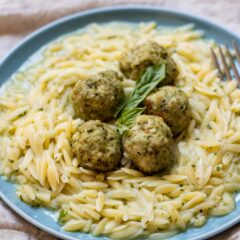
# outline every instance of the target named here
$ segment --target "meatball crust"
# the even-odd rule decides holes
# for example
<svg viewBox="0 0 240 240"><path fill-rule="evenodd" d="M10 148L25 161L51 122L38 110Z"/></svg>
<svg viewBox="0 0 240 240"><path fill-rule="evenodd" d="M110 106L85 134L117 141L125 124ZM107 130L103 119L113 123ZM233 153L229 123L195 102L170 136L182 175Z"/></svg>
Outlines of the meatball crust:
<svg viewBox="0 0 240 240"><path fill-rule="evenodd" d="M191 118L190 109L187 97L184 92L177 88L172 86L166 86L161 88L156 92L151 94L145 99L144 104L146 107L146 113L150 115L156 115L162 117L167 124L170 128L174 136L176 136L181 133L185 129L186 129L190 122Z"/></svg>
<svg viewBox="0 0 240 240"><path fill-rule="evenodd" d="M156 65L165 62L166 64L166 79L160 84L163 85L173 83L178 73L176 64L163 47L155 42L151 41L144 44L140 45L135 48L134 48L129 52L124 55L120 63L120 67L122 71L125 75L127 77L134 80L137 80L142 72L143 71L148 67L152 65Z"/></svg>
<svg viewBox="0 0 240 240"><path fill-rule="evenodd" d="M76 116L85 119L83 120L98 119L104 121L111 120L115 112L116 108L124 96L123 87L122 89L121 82L122 78L118 74L116 71L108 70L97 74L83 81L78 81L73 90L72 99L73 103L73 107L75 111Z"/></svg>
<svg viewBox="0 0 240 240"><path fill-rule="evenodd" d="M103 171L109 171L115 168L119 162L121 158L121 145L120 136L115 126L109 124L103 123L98 120L91 120L79 125L72 137L72 148L73 152L77 157L81 166L89 169Z"/></svg>
<svg viewBox="0 0 240 240"><path fill-rule="evenodd" d="M174 159L174 150L171 130L165 123L162 118L157 116L143 115L139 115L135 120L134 124L131 129L127 131L124 137L124 154L126 158L130 159L139 170L145 173L155 173L172 164Z"/></svg>

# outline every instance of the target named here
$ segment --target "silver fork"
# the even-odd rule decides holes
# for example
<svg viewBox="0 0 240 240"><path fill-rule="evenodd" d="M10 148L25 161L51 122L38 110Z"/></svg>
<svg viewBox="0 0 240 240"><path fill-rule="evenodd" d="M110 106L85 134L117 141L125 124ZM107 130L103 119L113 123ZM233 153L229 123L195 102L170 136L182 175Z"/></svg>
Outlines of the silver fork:
<svg viewBox="0 0 240 240"><path fill-rule="evenodd" d="M226 74L227 80L231 80L233 79L231 76L231 67L232 69L234 74L239 84L240 84L240 74L234 61L234 57L231 53L227 44L226 43L224 47L226 51L226 57L224 54L223 47L219 45L217 47L219 51L220 55L220 59L218 59L216 54L212 47L211 50L211 52L214 65L216 69L218 69L219 76L223 81ZM236 42L234 41L233 40L232 44L236 54L236 57L240 65L240 52L239 47L238 47ZM222 72L220 65L220 63L222 63L224 72ZM229 59L230 65L229 67L227 63L227 58Z"/></svg>

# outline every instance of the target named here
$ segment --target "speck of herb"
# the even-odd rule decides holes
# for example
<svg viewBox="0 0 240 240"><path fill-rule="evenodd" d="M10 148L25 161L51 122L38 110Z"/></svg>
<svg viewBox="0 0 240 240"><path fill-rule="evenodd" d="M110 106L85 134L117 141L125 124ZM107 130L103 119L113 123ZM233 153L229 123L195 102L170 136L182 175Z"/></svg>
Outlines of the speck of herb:
<svg viewBox="0 0 240 240"><path fill-rule="evenodd" d="M108 36L107 39L113 39L118 37L115 35L111 35L113 36Z"/></svg>
<svg viewBox="0 0 240 240"><path fill-rule="evenodd" d="M69 211L62 209L59 214L58 218L58 222L61 224L64 224L65 222L65 218L64 220L65 216L69 213L67 212Z"/></svg>
<svg viewBox="0 0 240 240"><path fill-rule="evenodd" d="M207 126L208 129L212 129L211 125L209 123Z"/></svg>
<svg viewBox="0 0 240 240"><path fill-rule="evenodd" d="M34 208L39 208L40 206L40 204L38 203L33 203L32 206Z"/></svg>
<svg viewBox="0 0 240 240"><path fill-rule="evenodd" d="M196 137L195 140L200 140L200 138L198 137Z"/></svg>
<svg viewBox="0 0 240 240"><path fill-rule="evenodd" d="M220 167L218 165L216 168L217 171L220 171Z"/></svg>
<svg viewBox="0 0 240 240"><path fill-rule="evenodd" d="M25 116L27 112L28 111L25 111L18 116L22 117Z"/></svg>

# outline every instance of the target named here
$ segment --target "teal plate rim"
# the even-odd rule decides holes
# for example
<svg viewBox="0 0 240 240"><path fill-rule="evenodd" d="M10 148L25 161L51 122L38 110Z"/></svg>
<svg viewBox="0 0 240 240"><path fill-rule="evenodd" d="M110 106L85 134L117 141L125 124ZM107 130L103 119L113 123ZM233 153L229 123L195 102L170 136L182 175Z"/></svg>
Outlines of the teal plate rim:
<svg viewBox="0 0 240 240"><path fill-rule="evenodd" d="M7 80L27 59L43 46L53 40L62 35L73 31L83 27L92 22L105 23L112 21L125 21L130 22L151 21L155 21L159 24L165 26L178 26L190 23L194 23L197 29L203 29L206 33L206 37L214 39L221 43L229 42L234 40L240 43L240 37L234 33L216 24L195 16L182 12L177 11L170 9L147 5L130 5L126 6L120 6L97 8L77 13L64 17L49 24L32 33L11 50L7 56L0 62L0 84ZM0 198L14 211L26 220L41 229L55 236L63 239L72 240L80 239L81 240L90 240L109 239L103 236L97 237L81 232L67 232L63 231L58 223L55 222L53 217L54 213L44 208L34 208L22 202L16 196L15 191L16 185L6 180L0 176ZM197 240L209 238L223 231L240 222L240 194L236 194L236 209L229 214L221 217L211 217L205 225L200 228L189 228L183 232L167 239L176 240Z"/></svg>

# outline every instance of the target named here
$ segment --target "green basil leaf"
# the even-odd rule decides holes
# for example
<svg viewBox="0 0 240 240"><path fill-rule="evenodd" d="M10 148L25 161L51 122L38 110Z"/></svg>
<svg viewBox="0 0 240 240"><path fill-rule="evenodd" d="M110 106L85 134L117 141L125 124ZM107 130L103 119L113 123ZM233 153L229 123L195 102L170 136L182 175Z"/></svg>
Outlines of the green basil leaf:
<svg viewBox="0 0 240 240"><path fill-rule="evenodd" d="M134 109L129 109L125 110L123 114L122 113L121 118L118 119L117 124L117 128L120 134L122 134L129 129L132 125L136 117L140 115L144 112L145 108L132 108Z"/></svg>
<svg viewBox="0 0 240 240"><path fill-rule="evenodd" d="M129 98L121 104L120 105L115 114L116 117L120 112L120 115L117 121L117 125L118 129L121 134L129 128L133 123L135 119L138 115L142 114L145 109L146 108L138 108L139 104L140 105L153 89L157 87L157 85L165 79L165 63L148 67L141 76L135 88Z"/></svg>

